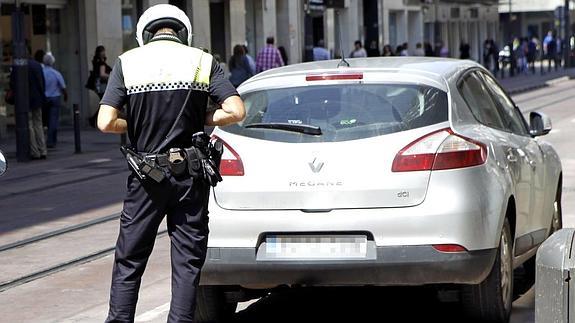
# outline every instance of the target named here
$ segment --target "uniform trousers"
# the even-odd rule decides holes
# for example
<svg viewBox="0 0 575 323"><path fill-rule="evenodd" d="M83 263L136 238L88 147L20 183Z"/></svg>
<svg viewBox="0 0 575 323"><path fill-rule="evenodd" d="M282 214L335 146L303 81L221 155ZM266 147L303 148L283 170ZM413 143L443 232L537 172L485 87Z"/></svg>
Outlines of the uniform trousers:
<svg viewBox="0 0 575 323"><path fill-rule="evenodd" d="M170 311L167 322L192 322L194 317L196 292L200 276L200 271L206 258L208 235L208 213L209 185L203 182L196 182L190 177L177 179L169 174L160 184L149 179L141 181L132 173L127 180L127 195L121 215L120 230L116 246L111 288L109 310L106 322L133 322L141 278L153 248L160 223L166 214L168 231L171 242L171 267L172 271Z"/></svg>

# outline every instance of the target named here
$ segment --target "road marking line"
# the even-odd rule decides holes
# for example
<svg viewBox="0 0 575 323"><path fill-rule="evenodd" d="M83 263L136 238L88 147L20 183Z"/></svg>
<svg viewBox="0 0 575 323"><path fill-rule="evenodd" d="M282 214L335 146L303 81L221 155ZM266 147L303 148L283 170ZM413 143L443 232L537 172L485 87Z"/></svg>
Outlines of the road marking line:
<svg viewBox="0 0 575 323"><path fill-rule="evenodd" d="M562 82L570 80L570 77L568 76L562 76L564 77L560 77L546 81L545 84L548 85L553 85Z"/></svg>
<svg viewBox="0 0 575 323"><path fill-rule="evenodd" d="M560 129L552 129L550 133L557 133L561 131Z"/></svg>
<svg viewBox="0 0 575 323"><path fill-rule="evenodd" d="M571 122L574 123L575 123L575 119L572 119Z"/></svg>
<svg viewBox="0 0 575 323"><path fill-rule="evenodd" d="M95 159L87 162L90 163L96 164L110 162L113 160L109 158L101 158L99 159Z"/></svg>
<svg viewBox="0 0 575 323"><path fill-rule="evenodd" d="M140 315L135 318L135 322L148 322L153 320L159 317L166 312L168 312L170 308L170 304L169 302L165 304L164 304L144 313Z"/></svg>

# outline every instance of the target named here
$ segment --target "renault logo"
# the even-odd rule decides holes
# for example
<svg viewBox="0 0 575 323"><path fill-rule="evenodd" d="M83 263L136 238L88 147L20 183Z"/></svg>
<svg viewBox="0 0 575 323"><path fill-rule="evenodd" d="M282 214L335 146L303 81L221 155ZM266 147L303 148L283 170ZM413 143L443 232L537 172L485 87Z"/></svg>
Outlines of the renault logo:
<svg viewBox="0 0 575 323"><path fill-rule="evenodd" d="M316 173L320 172L325 163L321 162L318 162L316 163L317 158L314 158L314 160L312 162L308 163L312 171L312 172Z"/></svg>

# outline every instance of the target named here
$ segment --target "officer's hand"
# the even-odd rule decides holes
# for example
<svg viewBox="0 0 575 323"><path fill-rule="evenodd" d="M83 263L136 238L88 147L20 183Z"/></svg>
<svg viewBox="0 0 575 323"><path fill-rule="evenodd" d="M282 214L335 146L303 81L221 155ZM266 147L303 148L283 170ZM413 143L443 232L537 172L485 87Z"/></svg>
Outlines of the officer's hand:
<svg viewBox="0 0 575 323"><path fill-rule="evenodd" d="M122 119L118 117L119 110L111 106L105 105L101 105L99 110L97 122L98 127L102 132L109 133L124 134L127 130L127 125L126 120Z"/></svg>

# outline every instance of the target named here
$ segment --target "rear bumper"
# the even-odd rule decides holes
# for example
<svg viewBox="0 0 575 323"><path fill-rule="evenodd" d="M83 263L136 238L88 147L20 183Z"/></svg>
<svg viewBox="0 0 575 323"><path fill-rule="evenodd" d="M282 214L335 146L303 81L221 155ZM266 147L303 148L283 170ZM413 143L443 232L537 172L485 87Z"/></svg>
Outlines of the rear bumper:
<svg viewBox="0 0 575 323"><path fill-rule="evenodd" d="M496 256L496 249L490 249L459 253L441 253L429 246L394 246L394 247L376 247L376 258L372 260L300 261L257 261L255 248L209 248L205 264L202 270L201 285L271 285L296 284L316 286L375 285L379 286L440 284L447 283L476 284L482 282L490 272Z"/></svg>

